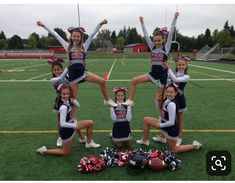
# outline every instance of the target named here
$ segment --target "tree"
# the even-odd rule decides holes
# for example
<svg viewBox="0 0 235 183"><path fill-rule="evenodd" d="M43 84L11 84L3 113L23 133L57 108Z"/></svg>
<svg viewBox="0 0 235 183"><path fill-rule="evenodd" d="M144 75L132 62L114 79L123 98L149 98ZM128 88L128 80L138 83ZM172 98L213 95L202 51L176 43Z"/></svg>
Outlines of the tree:
<svg viewBox="0 0 235 183"><path fill-rule="evenodd" d="M235 33L234 26L231 26L229 30L230 31L230 35L233 37L235 37Z"/></svg>
<svg viewBox="0 0 235 183"><path fill-rule="evenodd" d="M139 35L136 28L132 28L128 27L126 39L127 39L126 42L126 44L141 43L143 42L142 39L141 35Z"/></svg>
<svg viewBox="0 0 235 183"><path fill-rule="evenodd" d="M97 38L96 38L98 41L102 46L103 48L105 45L104 41L106 40L110 40L111 39L110 34L111 36L111 31L108 29L104 29L98 32L100 33L97 34Z"/></svg>
<svg viewBox="0 0 235 183"><path fill-rule="evenodd" d="M116 41L115 45L120 49L124 46L125 42L124 38L122 37L117 37L117 41Z"/></svg>
<svg viewBox="0 0 235 183"><path fill-rule="evenodd" d="M28 48L32 49L39 48L41 47L39 37L39 35L34 32L35 33L30 34L29 38L28 39Z"/></svg>
<svg viewBox="0 0 235 183"><path fill-rule="evenodd" d="M3 31L1 31L0 36L0 40L3 40L1 39L6 40L6 37Z"/></svg>
<svg viewBox="0 0 235 183"><path fill-rule="evenodd" d="M220 47L223 48L227 47L231 47L233 43L233 40L231 36L229 31L227 30L219 32L217 38L216 37L216 42L220 43Z"/></svg>
<svg viewBox="0 0 235 183"><path fill-rule="evenodd" d="M211 34L210 29L207 28L205 32L205 40L207 45L209 45L209 41L211 38Z"/></svg>
<svg viewBox="0 0 235 183"><path fill-rule="evenodd" d="M7 48L7 40L3 39L0 39L0 49L4 49Z"/></svg>
<svg viewBox="0 0 235 183"><path fill-rule="evenodd" d="M18 35L15 35L11 37L8 43L7 49L24 49L23 41L22 40Z"/></svg>
<svg viewBox="0 0 235 183"><path fill-rule="evenodd" d="M117 39L116 32L114 30L111 34L111 40L112 44L116 44L115 43Z"/></svg>
<svg viewBox="0 0 235 183"><path fill-rule="evenodd" d="M228 19L225 23L224 28L224 30L229 30L230 26L229 28Z"/></svg>
<svg viewBox="0 0 235 183"><path fill-rule="evenodd" d="M200 49L207 44L206 43L206 42L204 34L200 34L197 38L196 48L199 50Z"/></svg>

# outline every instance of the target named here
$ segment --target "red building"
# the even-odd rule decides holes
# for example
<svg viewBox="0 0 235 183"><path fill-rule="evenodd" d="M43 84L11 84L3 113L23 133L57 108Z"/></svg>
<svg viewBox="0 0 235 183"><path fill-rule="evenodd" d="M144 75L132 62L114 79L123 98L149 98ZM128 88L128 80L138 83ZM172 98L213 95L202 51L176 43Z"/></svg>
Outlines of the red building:
<svg viewBox="0 0 235 183"><path fill-rule="evenodd" d="M134 43L136 44L131 44L124 46L124 52L147 52L148 50L148 46L146 44L142 43Z"/></svg>

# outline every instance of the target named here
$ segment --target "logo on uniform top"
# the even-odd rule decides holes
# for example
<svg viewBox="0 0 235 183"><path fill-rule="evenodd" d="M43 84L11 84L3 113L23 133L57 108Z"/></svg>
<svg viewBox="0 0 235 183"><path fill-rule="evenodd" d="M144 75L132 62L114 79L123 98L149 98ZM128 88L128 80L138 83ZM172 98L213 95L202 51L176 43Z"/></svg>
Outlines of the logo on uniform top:
<svg viewBox="0 0 235 183"><path fill-rule="evenodd" d="M225 176L230 174L231 172L231 156L230 152L226 151L209 151L206 156L206 169L208 174L214 176Z"/></svg>
<svg viewBox="0 0 235 183"><path fill-rule="evenodd" d="M162 53L153 53L151 54L152 60L153 61L163 61L164 59L164 54Z"/></svg>

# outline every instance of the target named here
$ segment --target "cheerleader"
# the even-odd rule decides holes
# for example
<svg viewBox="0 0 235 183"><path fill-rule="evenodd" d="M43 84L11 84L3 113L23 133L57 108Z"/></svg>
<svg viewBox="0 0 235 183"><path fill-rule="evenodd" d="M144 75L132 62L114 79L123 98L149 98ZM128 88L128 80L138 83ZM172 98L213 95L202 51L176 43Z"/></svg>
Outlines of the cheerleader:
<svg viewBox="0 0 235 183"><path fill-rule="evenodd" d="M183 113L187 110L185 97L184 94L184 89L186 85L189 81L191 76L187 75L188 67L187 62L191 60L189 57L185 56L180 56L176 61L176 74L173 73L171 69L167 63L164 64L168 70L168 72L169 76L172 81L173 84L177 86L177 96L179 104L179 109L177 113L177 116L179 128L179 134L177 142L177 145L180 145L182 142L182 138L183 120ZM156 141L164 143L166 142L166 140L161 134L160 136L154 137L153 138L154 141Z"/></svg>
<svg viewBox="0 0 235 183"><path fill-rule="evenodd" d="M61 149L47 149L47 146L43 146L35 151L38 153L44 155L61 155L66 156L70 154L72 149L72 140L75 134L75 132L85 128L86 129L87 141L85 147L88 148L96 148L100 147L100 144L97 144L92 140L93 122L92 120L86 120L78 121L74 118L71 117L71 115L72 107L73 103L77 103L76 105L78 106L78 102L75 100L71 98L72 93L71 89L69 85L65 85L61 86L59 94L60 94L59 99L57 104L59 108L60 120L60 128L59 132L62 139L63 144L63 148Z"/></svg>
<svg viewBox="0 0 235 183"><path fill-rule="evenodd" d="M166 35L167 35L167 31L165 27L161 29L157 28L154 30L152 40L150 38L146 30L144 23L143 17L139 18L144 35L149 48L150 48L151 52L151 58L152 66L151 71L152 72L132 78L131 82L130 93L129 99L123 104L126 105L133 105L133 101L132 100L135 94L137 84L144 83L151 81L153 83L157 86L156 104L157 109L161 109L162 102L163 98L164 90L167 80L167 71L165 67L164 68L163 63L167 61L168 55L170 51L172 40L172 38L176 23L179 14L180 13L176 12L173 20L169 34L168 33L166 44L164 44Z"/></svg>
<svg viewBox="0 0 235 183"><path fill-rule="evenodd" d="M128 146L130 145L131 139L131 135L130 122L132 118L131 110L131 106L123 106L122 104L125 102L126 98L126 93L127 89L125 88L121 88L115 87L114 89L113 87L113 92L115 92L115 102L119 105L116 107L110 107L111 118L113 122L112 137L112 139L115 145L119 148L121 148L124 144Z"/></svg>
<svg viewBox="0 0 235 183"><path fill-rule="evenodd" d="M98 32L102 25L107 24L107 20L105 19L99 23L91 34L85 42L83 45L83 38L85 33L85 29L81 27L71 27L67 30L71 33L70 38L69 43L68 43L60 36L53 30L39 21L38 20L37 25L43 27L58 40L63 47L67 52L69 60L69 64L68 69L63 72L68 72L68 77L73 93L74 98L77 98L77 94L78 84L84 81L87 81L93 83L99 84L101 86L101 90L104 97L104 104L110 106L114 107L117 106L108 96L105 80L99 76L88 71L87 70L85 66L85 60L87 51L95 34Z"/></svg>
<svg viewBox="0 0 235 183"><path fill-rule="evenodd" d="M169 84L166 88L166 97L167 97L164 102L162 108L163 114L160 120L156 119L152 117L145 117L144 120L144 127L143 138L137 141L138 144L142 144L148 146L150 145L148 138L149 130L151 126L160 129L162 134L166 137L166 142L169 150L176 152L176 153L199 149L199 148L203 145L196 141L193 141L192 144L176 146L177 141L179 133L179 129L177 119L177 112L178 110L176 94L177 96L177 89L173 84Z"/></svg>
<svg viewBox="0 0 235 183"><path fill-rule="evenodd" d="M56 143L58 147L62 146L62 140L60 136L59 137L60 121L59 109L57 105L57 101L59 100L59 90L61 86L67 83L68 83L68 81L67 77L62 75L63 71L63 67L61 63L57 62L57 59L50 59L49 58L48 63L51 64L52 79L50 80L53 85L56 92L56 97L54 106L54 110L57 114L57 124L58 136L57 143ZM83 136L81 132L82 131L78 131L79 138L79 142L81 143L85 143L86 141L86 136ZM76 105L73 105L72 109L72 116L76 116L75 115L74 111L76 111ZM58 81L58 77L64 78ZM77 107L79 107L78 105Z"/></svg>

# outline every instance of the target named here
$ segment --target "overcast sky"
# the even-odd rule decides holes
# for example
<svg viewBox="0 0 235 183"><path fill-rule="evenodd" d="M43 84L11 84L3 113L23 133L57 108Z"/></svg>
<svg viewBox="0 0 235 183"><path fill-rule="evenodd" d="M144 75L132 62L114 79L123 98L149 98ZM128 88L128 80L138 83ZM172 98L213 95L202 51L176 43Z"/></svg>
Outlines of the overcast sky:
<svg viewBox="0 0 235 183"><path fill-rule="evenodd" d="M175 4L145 4L147 5L139 4L136 5L132 4L126 4L120 5L116 4L80 4L80 13L81 25L86 29L88 34L89 34L100 21L105 18L110 22L102 28L107 28L112 31L115 30L117 34L124 26L136 27L139 34L143 35L139 21L139 16L143 16L144 18L147 29L150 35L156 26L161 27L167 26L169 29L173 15L177 7L180 14L177 25L180 33L189 36L195 36L205 32L206 28L209 28L213 33L214 29L222 30L226 20L228 20L230 25L235 25L235 4L178 4L178 6ZM46 24L53 28L58 27L67 30L68 27L78 25L78 13L76 4L20 4L12 4L8 5L4 4L0 4L0 31L3 30L7 38L9 38L15 34L19 35L23 38L27 38L31 33L35 32L41 35L47 35L46 31L36 26L36 21L40 20Z"/></svg>

